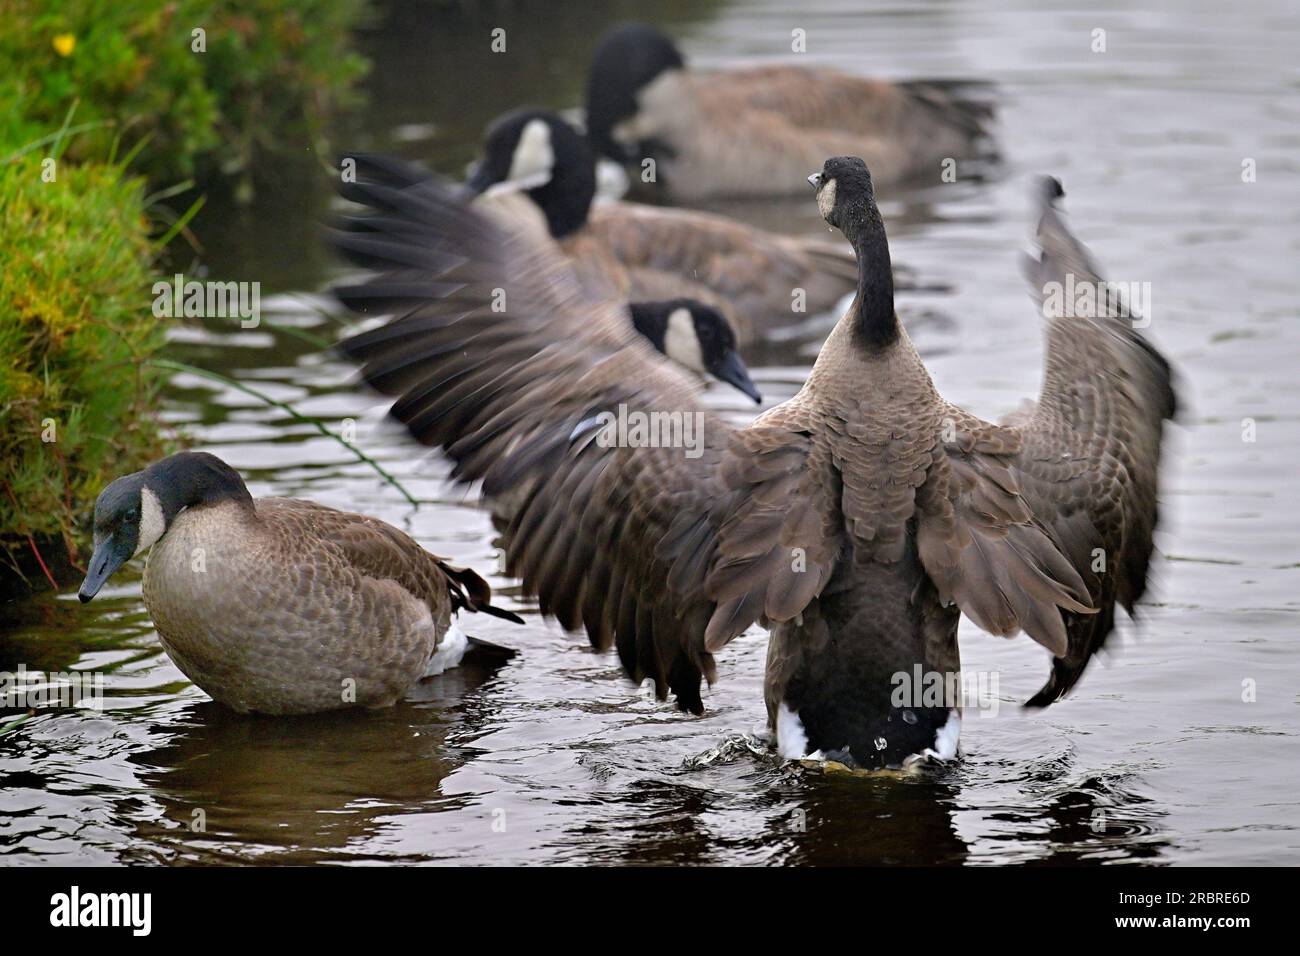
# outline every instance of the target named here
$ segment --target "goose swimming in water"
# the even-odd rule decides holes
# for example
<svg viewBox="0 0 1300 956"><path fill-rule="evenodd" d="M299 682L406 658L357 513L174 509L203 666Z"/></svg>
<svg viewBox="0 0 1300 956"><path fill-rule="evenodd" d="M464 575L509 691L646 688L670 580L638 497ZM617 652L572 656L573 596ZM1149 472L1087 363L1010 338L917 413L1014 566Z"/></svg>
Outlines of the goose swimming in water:
<svg viewBox="0 0 1300 956"><path fill-rule="evenodd" d="M617 162L637 165L638 180L653 159L653 189L682 204L717 197L788 196L826 156L843 153L865 156L878 184L922 177L939 183L944 162L979 154L992 112L990 105L972 94L977 84L958 81L887 82L831 70L772 64L731 70L691 69L672 40L651 26L627 23L609 31L600 41L588 74L586 133L598 151Z"/></svg>
<svg viewBox="0 0 1300 956"><path fill-rule="evenodd" d="M1176 410L1170 366L1129 321L1108 310L1095 317L1048 315L1044 383L1036 406L1002 425L981 420L942 399L895 314L888 243L867 165L858 157L835 157L810 178L823 219L850 239L861 267L857 291L797 394L740 429L699 406L696 387L648 349L617 348L592 321L593 305L577 286L538 281L551 267L444 185L432 181L399 196L356 183L347 195L382 206L404 243L451 244L463 259L402 318L342 343L372 386L399 399L390 412L423 443L445 448L460 482L481 481L485 498L511 502L502 533L508 569L566 629L584 628L595 648L616 647L626 674L693 713L702 713L701 681L715 679L714 655L756 621L771 629L764 685L768 720L783 756L821 755L867 770L956 755L961 701L896 700L897 675L958 673L960 613L994 635L1026 633L1051 653L1051 677L1029 703L1047 706L1069 692L1112 630L1116 603L1131 611L1144 592L1152 549L1163 424ZM1050 179L1039 196L1038 254L1028 268L1036 295L1053 282L1102 280L1056 208L1060 185ZM678 448L611 435L599 422L617 411L621 416L693 415L703 424L699 445ZM493 289L506 289L506 312L491 309Z"/></svg>
<svg viewBox="0 0 1300 956"><path fill-rule="evenodd" d="M143 596L165 650L181 671L216 701L238 711L277 715L310 713L354 706L381 708L398 702L418 680L457 665L472 642L451 623L454 611L477 611L523 623L516 615L492 606L489 586L473 571L454 567L424 550L406 534L376 519L290 498L252 498L238 472L211 453L181 452L113 482L98 495L94 516L94 552L78 597L89 602L113 573L134 556L151 549L144 571Z"/></svg>
<svg viewBox="0 0 1300 956"><path fill-rule="evenodd" d="M504 186L520 188L544 216L549 236L558 244L585 285L600 294L637 301L689 297L721 310L743 346L772 330L833 309L857 284L857 264L848 244L781 235L719 215L619 201L596 201L596 156L583 136L560 117L546 110L521 109L499 118L487 129L482 156L468 182L471 191L494 198Z"/></svg>
<svg viewBox="0 0 1300 956"><path fill-rule="evenodd" d="M603 324L614 339L634 330L661 353L694 375L712 375L759 403L762 398L738 352L739 336L725 314L730 307L701 284L665 281L615 287L600 279L591 289L598 304L588 315ZM442 269L465 263L454 247L413 249L393 243L401 229L382 209L389 195L397 196L431 178L425 169L388 157L363 154L349 154L359 176L368 183L368 202L380 208L379 215L345 217L332 235L336 248L357 266L384 268L388 281L338 286L334 291L345 305L363 315L382 315L406 309L439 290L435 278ZM481 208L513 234L516 244L553 245L542 220L531 200L521 199L514 191L493 194ZM559 283L573 282L581 275L574 261L543 257ZM621 308L607 307L611 298L620 299Z"/></svg>

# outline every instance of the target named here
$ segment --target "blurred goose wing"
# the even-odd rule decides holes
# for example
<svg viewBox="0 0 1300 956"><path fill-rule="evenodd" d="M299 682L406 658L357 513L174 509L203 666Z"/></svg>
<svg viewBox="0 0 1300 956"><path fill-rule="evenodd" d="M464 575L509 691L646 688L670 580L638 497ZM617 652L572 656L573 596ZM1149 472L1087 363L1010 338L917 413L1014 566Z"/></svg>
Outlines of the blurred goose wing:
<svg viewBox="0 0 1300 956"><path fill-rule="evenodd" d="M385 394L400 396L392 411L421 442L445 448L460 482L482 481L485 497L510 497L512 510L503 534L508 570L539 598L542 610L571 630L583 626L598 649L616 643L622 664L633 681L651 677L661 699L671 688L683 709L701 713L700 678L714 676L713 653L764 615L793 618L828 579L838 546L823 538L823 512L834 507L806 463L812 444L796 420L738 431L697 404L695 385L608 315L622 307L590 297L556 253L508 235L498 223L463 202L449 185L410 174L405 185L368 174L362 163L357 183L344 185L344 195L372 208L360 260L382 273L339 292L346 302L362 309L400 299L407 311L387 325L348 339L341 349L360 363L366 380ZM698 442L688 447L636 447L607 441L601 416L616 416L653 415L697 429ZM441 272L419 278L421 295L412 297L411 242L438 262ZM789 556L791 547L806 548L808 571L794 572ZM340 248L357 259L353 233L342 233Z"/></svg>
<svg viewBox="0 0 1300 956"><path fill-rule="evenodd" d="M1037 404L995 427L953 408L946 450L949 479L922 514L918 535L922 560L944 600L954 600L977 624L994 633L1012 634L1022 629L1053 651L1053 675L1028 704L1044 706L1066 695L1112 630L1117 600L1131 613L1145 589L1157 515L1157 480L1164 421L1175 416L1176 404L1170 365L1117 308L1101 299L1097 317L1058 315L1049 317L1044 383ZM1100 273L1085 249L1071 233L1053 203L1063 193L1055 179L1042 184L1037 256L1026 260L1026 275L1040 304L1053 283L1101 283Z"/></svg>
<svg viewBox="0 0 1300 956"><path fill-rule="evenodd" d="M1098 296L1098 317L1055 316L1049 320L1044 384L1034 413L1016 427L1025 443L1015 467L1026 499L1060 539L1069 558L1086 582L1099 613L1095 617L1069 620L1069 653L1054 660L1052 677L1029 703L1046 706L1069 691L1111 631L1116 600L1131 614L1146 588L1158 514L1157 489L1164 423L1178 414L1174 377L1170 364L1133 324L1138 318ZM1037 231L1039 257L1026 257L1025 270L1033 294L1040 305L1050 282L1063 288L1072 274L1076 286L1088 283L1099 290L1105 281L1085 247L1074 237L1054 203L1064 192L1055 179L1041 182L1041 215Z"/></svg>

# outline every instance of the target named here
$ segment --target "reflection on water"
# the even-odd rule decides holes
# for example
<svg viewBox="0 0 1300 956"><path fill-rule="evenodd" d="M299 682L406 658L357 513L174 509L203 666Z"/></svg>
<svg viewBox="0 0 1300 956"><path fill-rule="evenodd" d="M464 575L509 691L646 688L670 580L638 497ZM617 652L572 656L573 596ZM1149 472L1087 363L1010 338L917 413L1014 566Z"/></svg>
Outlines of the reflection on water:
<svg viewBox="0 0 1300 956"><path fill-rule="evenodd" d="M333 137L338 145L394 150L454 173L472 156L479 131L493 116L524 101L562 106L579 102L591 40L609 24L634 13L667 25L696 60L718 64L785 53L793 26L808 30L810 59L887 76L977 76L997 83L1004 164L991 178L882 196L896 261L926 286L898 304L946 396L993 417L1036 390L1041 357L1038 326L1014 265L1027 233L1026 177L1049 170L1064 179L1071 219L1115 280L1152 282L1152 334L1185 372L1186 420L1174 434L1156 584L1139 626L1125 628L1070 701L1039 714L1016 706L1041 683L1047 663L1030 642L993 640L963 625L964 666L1000 676L999 714L966 720L963 763L915 778L846 778L783 765L727 744L762 722L763 635L747 634L724 652L704 718L685 717L619 678L616 660L543 623L505 579L492 579L529 625L469 618L468 631L522 652L502 668L443 674L392 711L282 720L237 718L209 702L162 654L130 572L90 605L46 597L2 612L0 670L92 670L106 675L105 710L0 716L0 851L8 860L76 863L385 861L537 863L975 864L1152 861L1250 864L1300 860L1296 788L1298 524L1291 488L1300 445L1296 411L1298 156L1294 14L1282 0L1240 12L1145 3L1088 15L1032 3L910 4L863 13L851 0L817 0L792 19L777 0L704 4L668 1L587 8L452 5L435 16L424 3L397 3L397 28L369 34L372 105ZM444 462L411 449L313 340L337 338L344 325L321 312L332 263L318 233L332 206L318 157L266 170L256 206L236 209L217 192L196 224L213 277L262 281L266 326L251 333L213 324L182 329L171 346L175 358L232 375L335 426L354 420L360 444L424 503L415 511L352 454L280 410L201 378L179 375L168 393L168 418L244 471L254 494L302 495L390 520L436 551L489 572L495 565L489 523L462 491L444 484ZM770 403L794 394L831 319L820 316L748 357ZM764 203L726 211L786 232L819 229L811 203ZM708 400L740 421L751 412L725 391ZM510 53L491 55L487 35L506 27ZM1091 30L1107 29L1108 53L1090 52ZM1245 157L1258 167L1258 182L1240 181ZM1244 420L1255 421L1257 441L1242 441Z"/></svg>
<svg viewBox="0 0 1300 956"><path fill-rule="evenodd" d="M431 812L456 802L439 796L440 782L463 761L449 744L448 728L460 715L453 699L433 708L409 707L377 714L334 715L308 720L240 719L211 702L195 703L175 724L166 744L131 757L140 781L160 803L161 816L139 823L134 836L164 854L213 860L245 858L250 850L259 862L303 863L326 858L381 837L387 815L408 812Z"/></svg>

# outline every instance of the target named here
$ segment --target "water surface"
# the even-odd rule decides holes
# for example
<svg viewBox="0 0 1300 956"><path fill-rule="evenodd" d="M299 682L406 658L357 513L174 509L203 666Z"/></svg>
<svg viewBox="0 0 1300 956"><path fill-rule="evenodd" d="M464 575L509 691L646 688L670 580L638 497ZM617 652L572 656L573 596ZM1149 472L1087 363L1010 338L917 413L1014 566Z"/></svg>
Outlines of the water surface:
<svg viewBox="0 0 1300 956"><path fill-rule="evenodd" d="M893 77L973 76L997 83L1005 164L990 178L882 195L896 261L951 290L901 300L941 391L981 415L998 416L1038 389L1042 330L1015 267L1027 235L1029 176L1050 171L1065 181L1068 213L1112 279L1152 283L1151 334L1183 372L1184 421L1171 433L1155 582L1138 626L1125 625L1070 699L1042 713L1018 710L1048 672L1044 653L1030 641L994 639L963 623L963 667L1000 675L998 716L966 720L963 763L922 779L844 779L781 766L728 742L762 723L763 634L749 633L722 653L704 718L684 716L621 678L615 658L544 622L498 575L491 580L528 626L471 617L467 630L522 651L507 667L437 677L391 711L281 720L235 717L210 702L164 656L141 601L137 569L119 576L91 606L50 596L10 610L0 637L0 669L95 670L107 674L105 710L44 712L0 734L0 851L10 862L921 863L1127 862L1237 864L1300 862L1297 643L1300 522L1296 505L1300 216L1300 80L1294 55L1300 19L1291 4L1115 3L1084 13L1065 3L907 3L862 12L851 0L813 0L793 16L776 2L642 4L702 63L788 57L790 30L806 29L809 61ZM280 410L205 379L180 375L166 395L167 419L245 472L254 494L298 495L382 517L414 534L428 549L489 572L496 566L488 521L463 492L445 484L446 464L408 445L349 376L299 332L334 340L341 326L320 313L333 263L318 239L330 188L310 157L244 211L215 199L196 226L212 276L263 282L268 324L250 332L213 322L178 331L172 356L235 377L331 425L356 422L358 442L421 500L417 511L341 447ZM521 103L576 104L593 35L634 7L615 3L597 13L451 12L438 19L411 3L396 28L364 38L375 61L371 106L338 133L360 147L396 149L453 173L471 156L477 131L495 114ZM755 355L756 377L770 403L794 394L816 352L825 323ZM728 210L793 232L817 227L810 202ZM750 414L739 398L719 391L709 400L737 418ZM489 54L488 31L506 25L510 53ZM1106 30L1106 53L1091 52L1096 28ZM1254 159L1257 182L1242 182L1244 159Z"/></svg>

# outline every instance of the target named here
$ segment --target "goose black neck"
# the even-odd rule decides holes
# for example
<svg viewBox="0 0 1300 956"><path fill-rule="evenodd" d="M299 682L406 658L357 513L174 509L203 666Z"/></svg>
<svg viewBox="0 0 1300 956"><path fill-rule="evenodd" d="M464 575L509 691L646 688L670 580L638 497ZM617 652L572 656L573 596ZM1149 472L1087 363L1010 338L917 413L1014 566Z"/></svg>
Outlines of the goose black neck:
<svg viewBox="0 0 1300 956"><path fill-rule="evenodd" d="M251 513L254 509L253 500L238 472L216 456L200 452L181 452L154 464L145 472L145 484L158 498L168 523L182 509L233 501Z"/></svg>
<svg viewBox="0 0 1300 956"><path fill-rule="evenodd" d="M657 303L633 302L629 306L632 316L634 328L644 337L650 341L658 351L664 352L668 313L671 309L666 310Z"/></svg>
<svg viewBox="0 0 1300 956"><path fill-rule="evenodd" d="M842 230L854 248L858 263L858 285L853 307L857 314L854 329L855 339L865 348L876 350L884 348L898 340L900 332L895 309L891 259L882 217L873 202L849 221Z"/></svg>
<svg viewBox="0 0 1300 956"><path fill-rule="evenodd" d="M584 144L580 157L557 165L550 180L544 185L528 191L530 196L545 214L551 235L558 240L579 230L586 224L596 190L596 162L594 156Z"/></svg>

